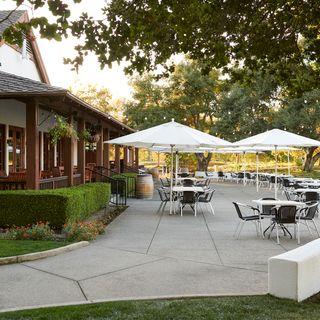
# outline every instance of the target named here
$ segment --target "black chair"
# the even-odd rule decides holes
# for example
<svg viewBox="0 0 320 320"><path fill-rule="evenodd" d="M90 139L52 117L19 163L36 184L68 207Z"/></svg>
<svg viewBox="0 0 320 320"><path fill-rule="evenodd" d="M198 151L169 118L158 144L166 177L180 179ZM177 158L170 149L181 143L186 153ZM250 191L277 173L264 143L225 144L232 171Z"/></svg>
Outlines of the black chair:
<svg viewBox="0 0 320 320"><path fill-rule="evenodd" d="M300 199L299 195L295 192L291 191L289 191L285 189L284 192L287 200L290 201L299 201Z"/></svg>
<svg viewBox="0 0 320 320"><path fill-rule="evenodd" d="M234 205L238 216L240 220L235 230L234 235L235 237L237 233L237 239L239 239L240 235L241 232L243 227L246 222L251 222L255 223L256 228L257 236L259 235L259 229L262 230L261 220L263 219L258 208L253 207L249 205L233 202ZM250 211L251 214L247 214L247 215L242 212L240 208L244 209L242 210Z"/></svg>
<svg viewBox="0 0 320 320"><path fill-rule="evenodd" d="M218 171L217 176L218 174L218 181L224 181L225 177L224 173L222 171Z"/></svg>
<svg viewBox="0 0 320 320"><path fill-rule="evenodd" d="M213 195L215 191L214 189L209 189L204 192L204 193L199 195L198 200L199 203L204 203L208 205L209 205L210 208L213 215L215 214L214 209L211 202Z"/></svg>
<svg viewBox="0 0 320 320"><path fill-rule="evenodd" d="M183 172L184 173L179 173L179 176L182 178L188 177L189 175L189 173Z"/></svg>
<svg viewBox="0 0 320 320"><path fill-rule="evenodd" d="M184 185L182 186L189 187L194 185L194 181L191 179L184 179L182 183Z"/></svg>
<svg viewBox="0 0 320 320"><path fill-rule="evenodd" d="M209 187L210 183L210 179L208 178L206 179L201 181L197 181L196 183L196 187L197 186L205 188Z"/></svg>
<svg viewBox="0 0 320 320"><path fill-rule="evenodd" d="M163 211L166 205L170 200L170 196L167 191L163 188L158 188L157 191L158 191L161 203L159 209L160 211L161 207Z"/></svg>
<svg viewBox="0 0 320 320"><path fill-rule="evenodd" d="M296 206L279 206L281 207L275 209L275 215L276 216L271 219L271 224L268 229L265 230L265 233L269 228L270 230L269 239L274 229L276 229L277 240L277 244L280 244L279 237L279 226L283 231L284 235L289 234L291 239L292 239L292 235L289 231L285 226L285 224L293 224L295 233L296 233L296 228L298 225L298 244L300 244L300 237L299 222L297 218L297 211Z"/></svg>
<svg viewBox="0 0 320 320"><path fill-rule="evenodd" d="M164 187L170 187L170 180L168 184L168 181L161 178L160 177L160 182L162 186L162 187L166 188Z"/></svg>
<svg viewBox="0 0 320 320"><path fill-rule="evenodd" d="M312 222L314 226L317 233L318 237L320 237L319 231L316 224L314 219L318 209L319 202L311 202L307 203L307 206L299 210L299 221L304 223L307 227L310 234L313 235L312 233L309 225L308 222Z"/></svg>
<svg viewBox="0 0 320 320"><path fill-rule="evenodd" d="M273 210L275 207L275 205L262 205L261 209L262 209L261 215L268 216L275 214L275 211ZM278 199L270 197L268 198L267 196L266 198L262 198L259 200L276 200Z"/></svg>
<svg viewBox="0 0 320 320"><path fill-rule="evenodd" d="M319 200L319 193L315 191L316 192L309 191L307 192L305 192L304 197L304 202L318 202Z"/></svg>
<svg viewBox="0 0 320 320"><path fill-rule="evenodd" d="M183 210L186 205L189 205L194 212L194 215L197 216L197 211L198 195L196 192L190 191L183 191L182 195L180 197L180 202L179 200L180 205L180 209L181 217L183 214Z"/></svg>

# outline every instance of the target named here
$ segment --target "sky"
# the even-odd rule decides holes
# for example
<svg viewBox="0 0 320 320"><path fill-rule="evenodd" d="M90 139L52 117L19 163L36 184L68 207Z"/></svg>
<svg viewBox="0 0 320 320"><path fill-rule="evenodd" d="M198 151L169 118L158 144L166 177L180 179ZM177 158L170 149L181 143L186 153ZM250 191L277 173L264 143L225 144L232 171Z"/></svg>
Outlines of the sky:
<svg viewBox="0 0 320 320"><path fill-rule="evenodd" d="M63 57L74 57L74 47L77 43L77 39L70 37L59 42L52 40L50 41L37 37L37 41L52 85L60 86L66 88L73 87L77 88L90 84L96 84L101 87L107 87L110 91L114 99L121 98L130 98L131 90L129 83L129 79L123 71L123 65L114 64L111 69L107 67L101 70L98 61L94 55L90 55L86 57L84 62L78 73L71 71L71 66L63 64ZM70 6L72 14L72 18L79 16L82 12L86 12L94 18L99 19L102 15L100 8L104 6L105 0L84 0L79 4L73 4L72 0L66 1ZM31 8L25 5L21 5L19 9L29 11L29 17L38 16L45 16L50 19L50 12L43 8L32 12ZM15 1L7 0L0 0L0 10L11 9L15 8Z"/></svg>

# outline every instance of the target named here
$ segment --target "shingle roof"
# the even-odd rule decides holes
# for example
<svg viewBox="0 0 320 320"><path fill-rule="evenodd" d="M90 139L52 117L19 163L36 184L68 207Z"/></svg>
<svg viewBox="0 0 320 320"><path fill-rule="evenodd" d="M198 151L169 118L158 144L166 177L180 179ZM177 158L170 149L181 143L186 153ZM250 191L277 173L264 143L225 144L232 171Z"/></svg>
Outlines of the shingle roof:
<svg viewBox="0 0 320 320"><path fill-rule="evenodd" d="M66 93L67 91L66 89L59 87L53 86L37 81L12 74L0 71L0 95L21 94L42 94L44 95L56 93Z"/></svg>
<svg viewBox="0 0 320 320"><path fill-rule="evenodd" d="M107 119L117 125L127 129L128 131L133 132L134 130L120 121L109 115L93 107L84 101L70 93L69 91L61 87L53 86L37 81L12 74L0 71L0 98L8 98L6 97L14 98L24 96L24 97L45 96L63 96L77 103L88 112L100 117Z"/></svg>
<svg viewBox="0 0 320 320"><path fill-rule="evenodd" d="M3 18L4 19L10 14L10 17L2 22L0 24L0 35L2 34L5 29L14 24L17 23L17 22L26 11L24 10L17 10L12 12L13 11L11 10L0 10L0 22ZM11 15L10 13L11 11L12 13Z"/></svg>

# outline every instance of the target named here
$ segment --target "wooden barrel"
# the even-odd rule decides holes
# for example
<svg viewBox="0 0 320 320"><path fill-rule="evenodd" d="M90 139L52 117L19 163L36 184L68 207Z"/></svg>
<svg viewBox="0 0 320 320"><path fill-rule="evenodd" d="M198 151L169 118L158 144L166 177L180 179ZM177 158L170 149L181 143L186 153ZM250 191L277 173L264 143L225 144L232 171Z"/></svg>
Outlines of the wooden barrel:
<svg viewBox="0 0 320 320"><path fill-rule="evenodd" d="M151 174L141 174L137 175L137 190L136 194L137 198L144 199L151 199L153 198L153 194L154 188L153 179Z"/></svg>
<svg viewBox="0 0 320 320"><path fill-rule="evenodd" d="M159 169L156 167L150 169L150 173L151 173L153 178L156 180L160 179L159 178Z"/></svg>

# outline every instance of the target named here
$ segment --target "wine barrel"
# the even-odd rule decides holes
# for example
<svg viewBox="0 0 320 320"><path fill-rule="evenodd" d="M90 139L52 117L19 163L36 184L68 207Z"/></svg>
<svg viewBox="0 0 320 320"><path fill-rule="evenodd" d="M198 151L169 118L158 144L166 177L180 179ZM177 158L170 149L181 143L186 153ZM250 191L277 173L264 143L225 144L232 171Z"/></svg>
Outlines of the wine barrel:
<svg viewBox="0 0 320 320"><path fill-rule="evenodd" d="M159 169L156 167L150 169L150 173L152 174L153 179L158 180L159 178Z"/></svg>
<svg viewBox="0 0 320 320"><path fill-rule="evenodd" d="M137 198L144 199L151 199L153 198L153 194L154 188L153 179L151 174L138 174L137 177L137 190L136 194Z"/></svg>

